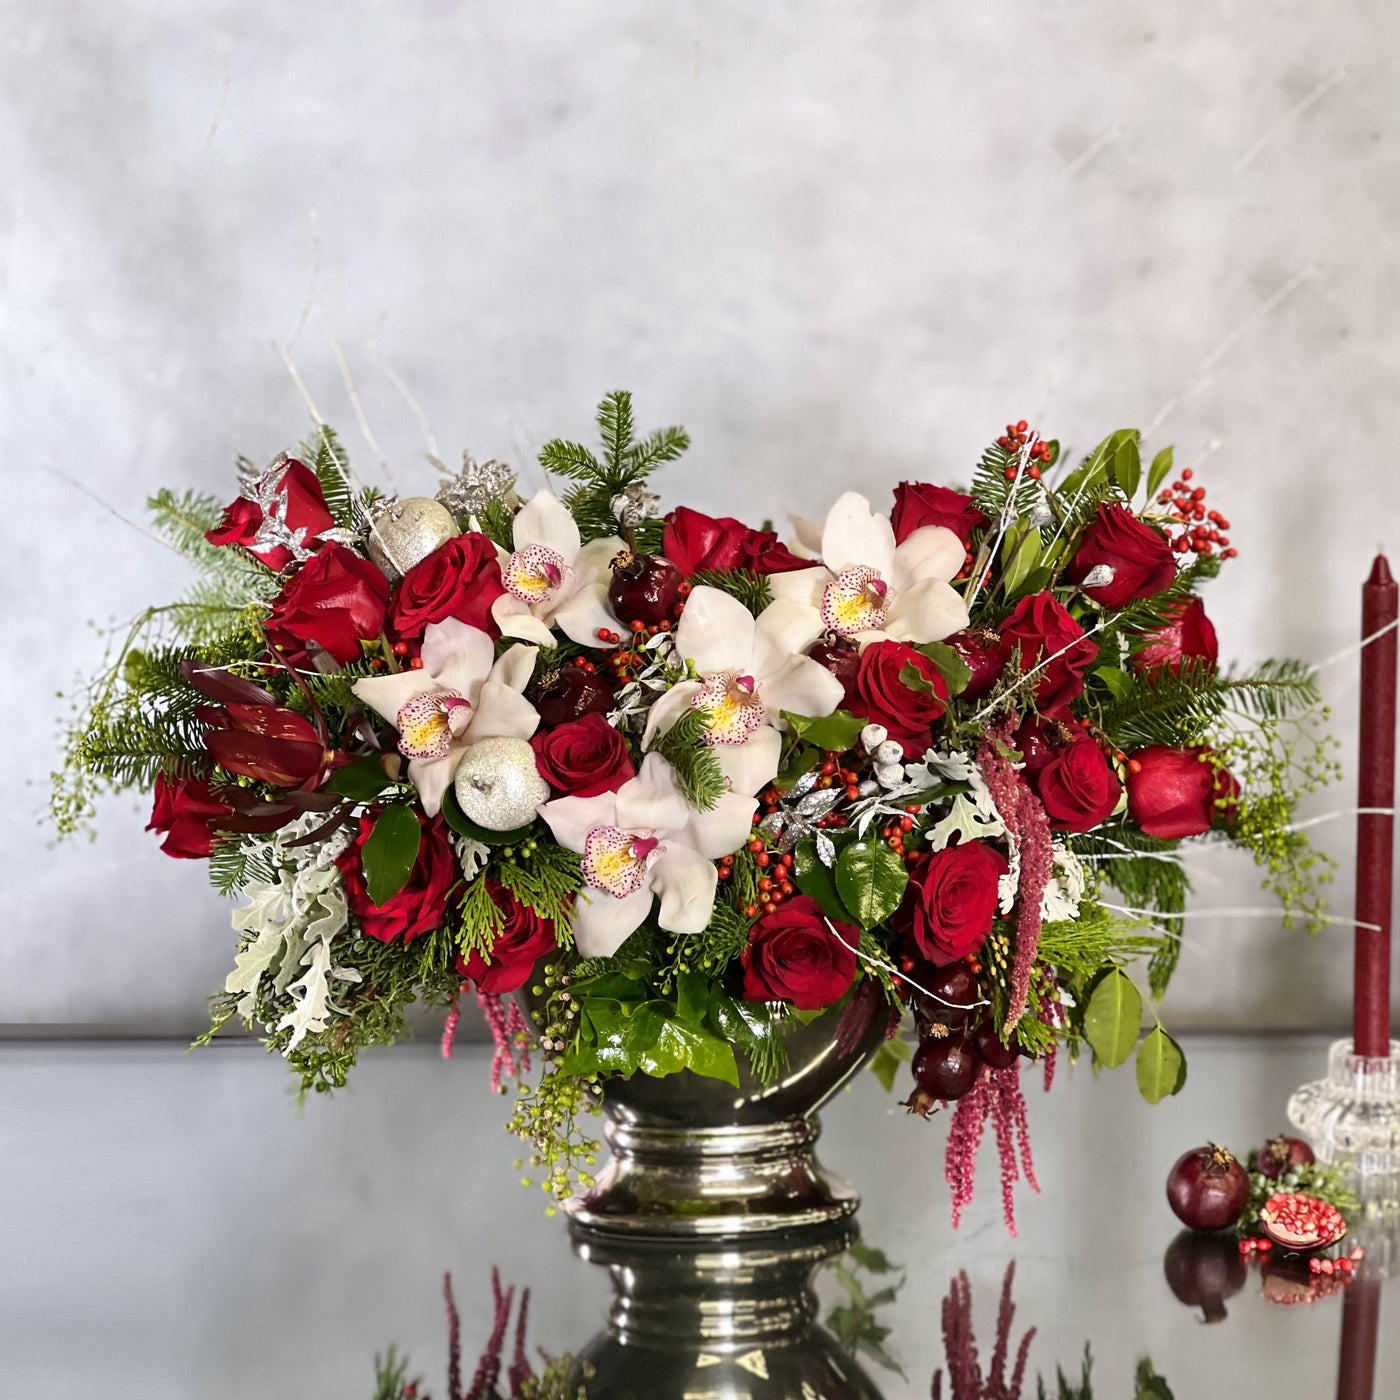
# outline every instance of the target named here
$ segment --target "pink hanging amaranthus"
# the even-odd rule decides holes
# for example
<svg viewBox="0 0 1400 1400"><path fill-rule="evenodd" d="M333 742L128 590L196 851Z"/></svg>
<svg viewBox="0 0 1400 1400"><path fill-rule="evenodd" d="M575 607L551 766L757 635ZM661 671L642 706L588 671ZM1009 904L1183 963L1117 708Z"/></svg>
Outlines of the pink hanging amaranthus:
<svg viewBox="0 0 1400 1400"><path fill-rule="evenodd" d="M1006 827L1009 840L1019 855L1016 945L1005 1030L1009 1036L1025 1012L1028 1003L1030 980L1039 943L1044 895L1053 874L1054 857L1049 822L1043 806L1003 751L1009 743L1012 721L1010 717L992 729L978 751L978 765L994 803Z"/></svg>
<svg viewBox="0 0 1400 1400"><path fill-rule="evenodd" d="M531 1070L530 1043L531 1031L517 1003L504 995L487 993L477 989L476 996L488 1026L492 1033L494 1043L491 1086L493 1092L499 1092L503 1074L516 1078ZM441 1041L441 1052L444 1058L451 1058L460 1017L460 1006L455 1001L446 1020ZM463 982L459 990L459 996L469 990L471 983Z"/></svg>
<svg viewBox="0 0 1400 1400"><path fill-rule="evenodd" d="M951 1389L950 1400L1019 1400L1027 1366L1029 1350L1037 1329L1029 1329L1018 1346L1014 1368L1009 1381L1005 1373L1015 1312L1012 1296L1015 1268L1014 1261L1008 1265L1004 1276L997 1323L996 1339L989 1374L984 1378L981 1371L972 1319L971 1285L966 1271L962 1271L952 1280L949 1292L942 1304L942 1325L945 1355ZM931 1387L931 1400L942 1400L942 1368L934 1372Z"/></svg>
<svg viewBox="0 0 1400 1400"><path fill-rule="evenodd" d="M952 1225L958 1228L963 1209L971 1203L974 1193L977 1153L988 1118L993 1120L1000 1162L1004 1218L1010 1235L1017 1236L1013 1189L1022 1172L1033 1191L1039 1192L1030 1146L1026 1105L1020 1085L1020 1060L1005 1069L986 1069L972 1090L955 1103L945 1158L945 1177L952 1191Z"/></svg>

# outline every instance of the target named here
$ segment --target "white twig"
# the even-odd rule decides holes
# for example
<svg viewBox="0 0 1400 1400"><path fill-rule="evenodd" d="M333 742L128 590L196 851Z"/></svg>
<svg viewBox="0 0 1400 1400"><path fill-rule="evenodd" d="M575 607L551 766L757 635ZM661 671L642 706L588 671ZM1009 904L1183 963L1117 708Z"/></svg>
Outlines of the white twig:
<svg viewBox="0 0 1400 1400"><path fill-rule="evenodd" d="M925 988L911 978L888 963L869 957L842 937L828 916L823 915L824 921L834 937L860 960L885 971L908 984L940 1004L954 1010L971 1010L981 1006L989 1005L990 1001L982 1000L967 1004L950 1002Z"/></svg>
<svg viewBox="0 0 1400 1400"><path fill-rule="evenodd" d="M347 360L334 329L329 310L322 301L321 310L325 320L327 333L340 370L346 391L356 415L361 432L371 450L376 456L391 488L398 489L391 469L371 429Z"/></svg>
<svg viewBox="0 0 1400 1400"><path fill-rule="evenodd" d="M1321 81L1302 98L1292 105L1284 115L1259 137L1238 159L1232 168L1232 173L1239 176L1284 129L1291 122L1295 120L1319 102L1325 95L1344 81L1350 76L1350 69L1345 64Z"/></svg>
<svg viewBox="0 0 1400 1400"><path fill-rule="evenodd" d="M371 346L371 353L385 374L415 415L428 446L429 454L433 461L438 462L442 460L439 446L426 414L420 403L407 384L378 349Z"/></svg>
<svg viewBox="0 0 1400 1400"><path fill-rule="evenodd" d="M1276 908L1252 907L1229 907L1173 912L1122 906L1104 902L1103 907L1112 911L1135 917L1144 917L1150 920L1165 918L1178 919L1192 919L1221 917L1278 919L1282 917L1282 911ZM1379 930L1382 926L1339 916L1310 915L1305 917L1329 924L1374 930Z"/></svg>
<svg viewBox="0 0 1400 1400"><path fill-rule="evenodd" d="M1031 670L1024 673L1012 687L972 717L972 722L976 723L1000 706L1009 696L1042 671L1057 658L1074 649L1084 640L1106 627L1112 619L1106 615L1097 625L1048 657Z"/></svg>
<svg viewBox="0 0 1400 1400"><path fill-rule="evenodd" d="M1357 655L1369 645L1395 630L1400 624L1400 617L1362 639L1335 653L1318 663L1315 669L1320 671Z"/></svg>

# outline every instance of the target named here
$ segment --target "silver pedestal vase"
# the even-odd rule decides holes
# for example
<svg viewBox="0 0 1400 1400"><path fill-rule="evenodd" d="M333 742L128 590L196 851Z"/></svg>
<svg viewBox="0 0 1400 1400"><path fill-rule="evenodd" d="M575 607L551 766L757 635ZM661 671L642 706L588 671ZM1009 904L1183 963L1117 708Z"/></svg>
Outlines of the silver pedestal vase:
<svg viewBox="0 0 1400 1400"><path fill-rule="evenodd" d="M631 1238L714 1239L747 1237L844 1220L855 1213L860 1200L853 1188L823 1170L813 1151L821 1129L815 1112L856 1075L884 1039L889 1016L880 998L858 998L837 1036L843 1013L832 1009L804 1025L794 1017L783 1025L789 1067L774 1084L765 1085L753 1075L741 1050L737 1055L739 1087L685 1070L657 1079L642 1073L603 1081L603 1136L612 1154L589 1193L564 1205L575 1225L597 1233Z"/></svg>
<svg viewBox="0 0 1400 1400"><path fill-rule="evenodd" d="M609 1269L614 1293L606 1330L577 1354L571 1379L592 1400L669 1400L700 1396L747 1396L754 1400L880 1400L880 1392L857 1364L817 1323L817 1301L811 1282L814 1269L852 1243L857 1233L849 1222L741 1242L628 1240L574 1227L574 1248L580 1257Z"/></svg>

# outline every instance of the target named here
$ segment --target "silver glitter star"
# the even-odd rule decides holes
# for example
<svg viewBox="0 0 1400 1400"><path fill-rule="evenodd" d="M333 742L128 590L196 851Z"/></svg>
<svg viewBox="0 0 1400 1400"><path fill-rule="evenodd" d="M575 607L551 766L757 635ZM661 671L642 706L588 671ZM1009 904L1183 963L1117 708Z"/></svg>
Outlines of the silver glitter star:
<svg viewBox="0 0 1400 1400"><path fill-rule="evenodd" d="M515 505L515 474L507 464L494 459L478 464L464 451L462 469L455 475L447 474L434 498L459 519L480 513L491 500L503 500Z"/></svg>
<svg viewBox="0 0 1400 1400"><path fill-rule="evenodd" d="M816 824L831 812L845 794L842 788L816 788L817 774L810 772L798 779L791 790L785 804L765 817L760 824L760 830L777 844L779 851L789 852L805 837L812 836L820 859L828 866L834 865L835 849L830 838Z"/></svg>

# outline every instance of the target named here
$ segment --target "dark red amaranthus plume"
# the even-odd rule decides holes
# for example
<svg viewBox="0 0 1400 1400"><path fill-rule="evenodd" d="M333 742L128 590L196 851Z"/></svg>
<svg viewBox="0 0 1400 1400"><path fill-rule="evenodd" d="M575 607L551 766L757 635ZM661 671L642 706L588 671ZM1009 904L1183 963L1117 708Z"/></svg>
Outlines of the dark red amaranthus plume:
<svg viewBox="0 0 1400 1400"><path fill-rule="evenodd" d="M443 1291L449 1328L448 1400L461 1400L461 1354L460 1319L453 1295L451 1281L451 1273L446 1272L443 1281Z"/></svg>
<svg viewBox="0 0 1400 1400"><path fill-rule="evenodd" d="M531 1069L529 1050L530 1030L517 1003L511 998L498 994L484 992L478 988L476 992L478 1002L493 1036L494 1046L491 1083L492 1091L498 1092L503 1073L517 1078ZM445 1032L443 1051L445 1056L450 1055L451 1043Z"/></svg>
<svg viewBox="0 0 1400 1400"><path fill-rule="evenodd" d="M1005 1373L1015 1312L1012 1296L1015 1268L1014 1261L1008 1265L1004 1278L998 1315L996 1338L989 1374L983 1378L972 1323L971 1287L967 1273L963 1270L952 1280L949 1292L942 1305L942 1326L946 1361L951 1390L949 1400L1019 1400L1035 1328L1028 1329L1017 1348L1015 1364L1009 1382ZM934 1372L931 1387L931 1400L943 1400L942 1368Z"/></svg>
<svg viewBox="0 0 1400 1400"><path fill-rule="evenodd" d="M988 1117L993 1120L1000 1160L1004 1217L1010 1234L1016 1236L1013 1188L1022 1173L1034 1191L1039 1192L1030 1149L1025 1099L1019 1084L1020 1060L1005 1069L986 1069L971 1091L957 1101L950 1129L945 1162L945 1177L952 1191L952 1224L957 1229L963 1209L972 1202L975 1182L976 1156Z"/></svg>

